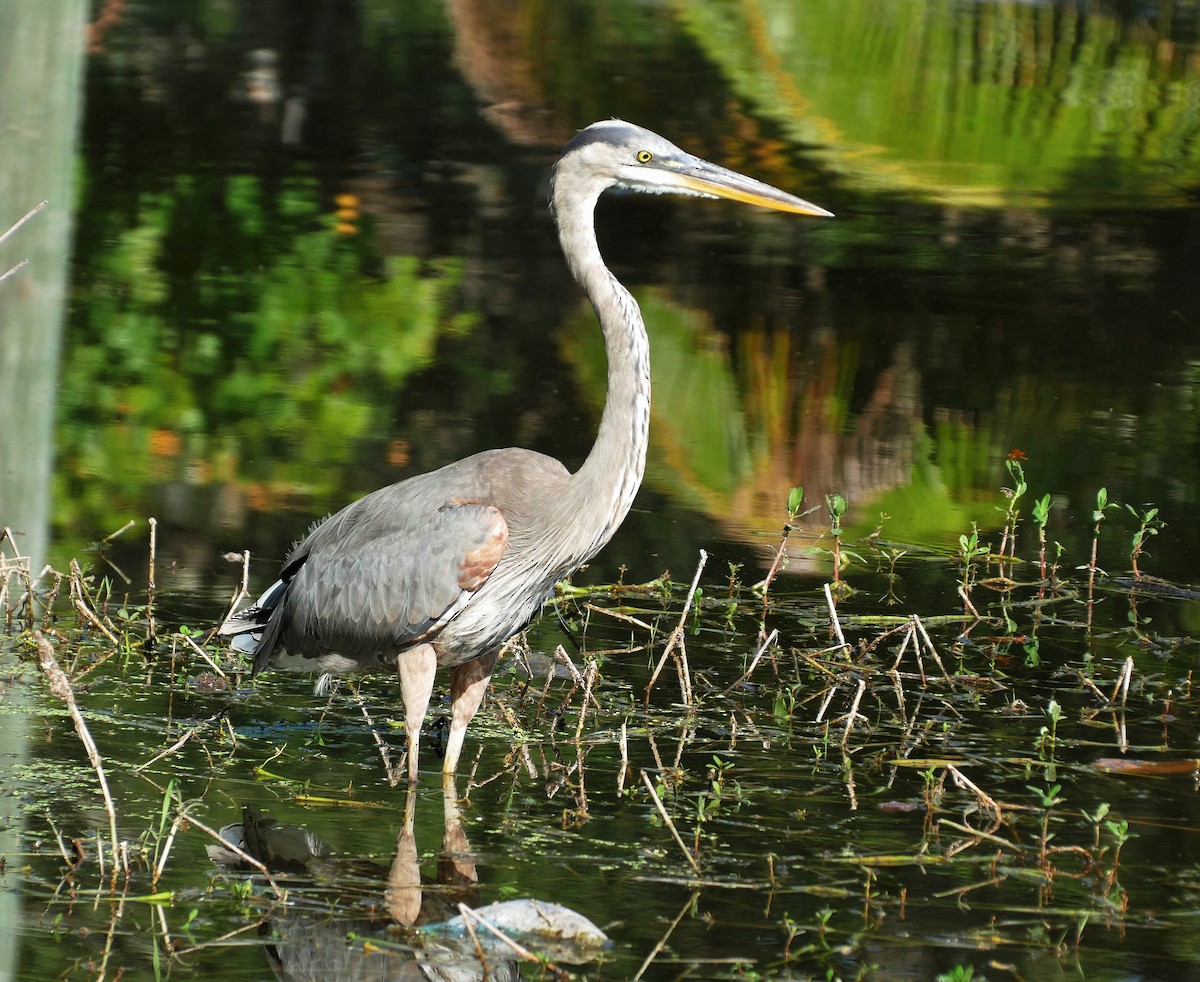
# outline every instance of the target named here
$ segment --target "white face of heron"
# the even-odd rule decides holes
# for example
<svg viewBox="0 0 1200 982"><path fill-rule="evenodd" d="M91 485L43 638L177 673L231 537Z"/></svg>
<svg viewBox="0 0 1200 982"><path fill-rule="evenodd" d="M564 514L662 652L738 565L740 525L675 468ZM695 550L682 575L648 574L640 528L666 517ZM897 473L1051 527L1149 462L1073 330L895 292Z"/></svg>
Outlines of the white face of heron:
<svg viewBox="0 0 1200 982"><path fill-rule="evenodd" d="M598 181L607 186L616 186L653 193L669 192L698 193L679 186L676 174L681 165L697 160L656 134L637 126L616 120L609 120L593 124L582 131L568 146L564 154L564 160L571 159L571 169L587 176L589 182Z"/></svg>
<svg viewBox="0 0 1200 982"><path fill-rule="evenodd" d="M829 216L829 212L791 194L691 155L655 133L624 121L610 120L593 124L582 131L567 145L555 178L564 178L562 190L591 200L605 188L614 186L649 193L666 193L734 200L771 209L801 214Z"/></svg>

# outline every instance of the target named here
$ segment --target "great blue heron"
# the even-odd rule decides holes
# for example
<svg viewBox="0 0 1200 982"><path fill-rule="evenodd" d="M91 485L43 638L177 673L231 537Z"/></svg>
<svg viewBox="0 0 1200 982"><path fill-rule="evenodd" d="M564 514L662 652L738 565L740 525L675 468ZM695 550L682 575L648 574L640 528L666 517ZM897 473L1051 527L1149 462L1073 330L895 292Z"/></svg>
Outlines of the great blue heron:
<svg viewBox="0 0 1200 982"><path fill-rule="evenodd" d="M589 560L609 541L629 510L643 477L650 418L650 372L647 334L637 303L603 263L594 230L594 208L606 188L725 198L791 213L830 216L824 209L765 184L692 156L651 131L620 120L594 122L567 144L552 174L550 201L562 248L572 273L592 303L602 328L608 362L607 397L594 447L573 475L556 459L525 449L488 450L373 492L318 524L288 555L280 578L257 602L226 619L220 632L236 636L233 646L254 653L254 673L269 666L337 673L398 670L405 715L409 787L417 782L419 737L438 665L451 668L451 721L443 774L455 773L467 726L478 709L502 645L529 622L559 581Z"/></svg>

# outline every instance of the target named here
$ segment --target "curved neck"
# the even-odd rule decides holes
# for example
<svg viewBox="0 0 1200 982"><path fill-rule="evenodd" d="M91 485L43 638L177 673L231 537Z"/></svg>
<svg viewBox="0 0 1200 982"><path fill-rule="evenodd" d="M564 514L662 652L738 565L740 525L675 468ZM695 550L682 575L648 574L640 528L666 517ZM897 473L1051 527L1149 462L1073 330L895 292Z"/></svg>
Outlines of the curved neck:
<svg viewBox="0 0 1200 982"><path fill-rule="evenodd" d="M603 263L595 235L594 208L602 187L563 193L561 181L555 188L555 211L561 245L572 272L593 305L603 333L608 366L606 399L595 444L584 463L571 479L564 506L569 510L580 563L595 554L612 536L628 512L643 478L649 433L651 391L648 338L638 304Z"/></svg>

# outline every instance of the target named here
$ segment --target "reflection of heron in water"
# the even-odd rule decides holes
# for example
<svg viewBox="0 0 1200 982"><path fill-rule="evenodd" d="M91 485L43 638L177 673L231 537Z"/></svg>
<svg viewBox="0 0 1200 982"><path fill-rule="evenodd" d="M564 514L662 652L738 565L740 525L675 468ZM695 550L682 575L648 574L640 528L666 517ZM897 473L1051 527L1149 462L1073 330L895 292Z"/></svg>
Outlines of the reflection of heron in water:
<svg viewBox="0 0 1200 982"><path fill-rule="evenodd" d="M304 828L279 824L247 806L242 823L221 829L222 837L275 873L302 874L288 881L288 900L270 915L270 928L276 940L266 948L267 958L277 977L291 981L339 980L473 982L487 978L499 982L521 977L511 942L535 953L526 957L579 965L596 959L610 942L589 919L559 904L539 899L509 900L478 908L478 875L458 806L454 780L444 782L444 831L435 887L423 886L413 823L414 810L411 791L395 854L380 892L365 861L335 858L327 845ZM208 854L222 865L240 865L242 859L232 851L212 845ZM360 904L348 899L360 894Z"/></svg>
<svg viewBox="0 0 1200 982"><path fill-rule="evenodd" d="M597 439L584 464L573 474L554 458L523 449L489 450L366 495L318 525L290 552L279 579L255 604L230 617L220 628L242 650L255 653L254 672L271 666L337 672L398 670L407 729L409 785L417 781L419 735L438 665L451 667L452 715L443 773L455 772L467 727L480 704L501 645L530 621L557 582L584 564L607 543L629 510L642 479L648 439L650 394L648 339L637 303L603 263L594 229L594 205L606 188L725 198L796 214L830 214L799 198L686 153L653 132L613 119L588 126L567 145L551 177L551 203L562 248L572 273L592 302L603 332L608 362L608 390Z"/></svg>

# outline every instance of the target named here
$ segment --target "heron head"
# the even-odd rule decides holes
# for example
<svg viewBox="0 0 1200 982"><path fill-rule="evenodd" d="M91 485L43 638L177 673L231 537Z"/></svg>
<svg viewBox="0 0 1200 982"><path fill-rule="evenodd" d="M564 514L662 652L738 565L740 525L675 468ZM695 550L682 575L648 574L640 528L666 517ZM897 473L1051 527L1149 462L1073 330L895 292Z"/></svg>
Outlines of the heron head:
<svg viewBox="0 0 1200 982"><path fill-rule="evenodd" d="M789 213L832 217L832 213L803 199L690 154L653 132L630 123L615 119L597 122L583 129L565 148L555 169L551 191L552 207L557 192L569 190L579 196L594 197L609 186L651 193L664 193L729 199Z"/></svg>

